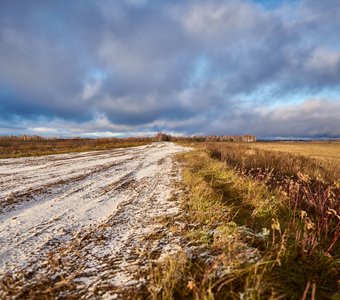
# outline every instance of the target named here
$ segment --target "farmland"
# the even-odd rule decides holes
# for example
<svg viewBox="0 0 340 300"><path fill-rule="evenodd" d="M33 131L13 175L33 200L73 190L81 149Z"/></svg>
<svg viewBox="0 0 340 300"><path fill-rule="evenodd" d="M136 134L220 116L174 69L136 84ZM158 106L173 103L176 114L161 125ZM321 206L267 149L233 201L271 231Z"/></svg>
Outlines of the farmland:
<svg viewBox="0 0 340 300"><path fill-rule="evenodd" d="M0 137L0 158L10 158L34 156L39 156L51 154L59 154L73 152L80 152L121 148L144 145L153 141L149 138L127 139L107 138L89 139L75 138L71 139L49 138L43 138L39 136L31 137L33 136L23 136L17 137Z"/></svg>
<svg viewBox="0 0 340 300"><path fill-rule="evenodd" d="M338 156L340 143L292 143L196 142L181 139L179 143L138 141L146 145L97 151L4 159L0 160L0 215L1 247L0 292L2 297L51 299L60 297L67 299L81 298L182 299L329 299L336 297L339 274L340 198L339 182L340 166Z"/></svg>
<svg viewBox="0 0 340 300"><path fill-rule="evenodd" d="M291 153L298 154L321 160L327 160L340 162L340 141L334 141L330 142L328 141L320 141L318 142L258 142L251 145L255 148L258 148L266 150L274 151L287 152Z"/></svg>

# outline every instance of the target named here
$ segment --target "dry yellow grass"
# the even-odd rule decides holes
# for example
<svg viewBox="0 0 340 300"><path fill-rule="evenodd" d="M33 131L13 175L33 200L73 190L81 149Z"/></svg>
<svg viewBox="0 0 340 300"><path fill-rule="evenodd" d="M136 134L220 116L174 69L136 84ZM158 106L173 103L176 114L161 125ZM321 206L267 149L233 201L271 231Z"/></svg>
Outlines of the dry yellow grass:
<svg viewBox="0 0 340 300"><path fill-rule="evenodd" d="M338 184L332 181L337 180L338 168L330 169L338 160L337 145L332 144L327 158L327 143L288 143L291 151L285 149L287 143L200 143L197 151L185 153L179 156L183 169L183 182L187 189L187 197L183 200L185 214L183 216L189 226L183 230L190 244L194 246L194 256L189 256L183 262L175 257L153 269L149 290L153 299L299 299L338 299L339 292L337 287L339 275L338 267L339 249L338 245L339 235L338 215L339 205L335 200L339 198ZM266 147L274 144L275 149L284 153L259 149L254 150L248 147L262 144ZM299 153L294 146L303 146ZM322 146L322 151L312 146Z"/></svg>
<svg viewBox="0 0 340 300"><path fill-rule="evenodd" d="M335 161L340 164L340 141L335 141L333 142L260 142L252 143L251 146L257 148L274 151L286 152L298 154L317 159L326 160L330 161L331 160Z"/></svg>

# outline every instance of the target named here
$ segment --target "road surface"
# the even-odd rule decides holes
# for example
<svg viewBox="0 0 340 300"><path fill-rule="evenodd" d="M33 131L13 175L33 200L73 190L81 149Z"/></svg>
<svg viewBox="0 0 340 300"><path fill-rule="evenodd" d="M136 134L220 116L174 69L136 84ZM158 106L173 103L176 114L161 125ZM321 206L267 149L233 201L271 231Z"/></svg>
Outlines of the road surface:
<svg viewBox="0 0 340 300"><path fill-rule="evenodd" d="M139 147L80 153L75 153L28 158L6 159L0 161L0 298L14 296L24 297L45 293L44 295L77 296L87 299L98 297L108 299L117 297L119 291L132 286L136 288L143 283L140 274L143 269L150 266L148 259L176 251L180 248L180 241L169 233L161 220L167 217L173 218L180 212L179 205L174 186L180 179L179 169L172 159L174 154L185 151L183 147L170 143L156 143Z"/></svg>

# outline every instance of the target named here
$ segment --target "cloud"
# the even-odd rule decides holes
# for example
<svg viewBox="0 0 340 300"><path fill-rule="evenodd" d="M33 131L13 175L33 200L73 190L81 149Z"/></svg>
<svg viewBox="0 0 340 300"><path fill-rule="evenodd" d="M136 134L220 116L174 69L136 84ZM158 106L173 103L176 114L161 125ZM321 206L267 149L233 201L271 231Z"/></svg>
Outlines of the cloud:
<svg viewBox="0 0 340 300"><path fill-rule="evenodd" d="M261 138L272 137L292 137L297 138L302 137L319 138L323 137L336 138L340 135L338 112L340 108L340 101L330 101L323 99L309 99L299 104L287 104L279 106L275 108L270 108L260 107L256 109L240 110L224 117L218 114L214 117L210 119L209 128L205 130L210 134L219 134L222 132L226 134L242 134L250 132ZM199 125L204 126L209 120L201 120Z"/></svg>
<svg viewBox="0 0 340 300"><path fill-rule="evenodd" d="M337 105L339 100L327 99L327 91L336 92L340 87L340 44L336 35L340 27L340 11L335 0L278 1L276 6L267 7L250 0L209 0L169 1L125 0L73 1L13 1L0 2L0 133L25 132L39 132L43 134L78 135L101 134L128 134L162 130L186 134L256 133L261 136L275 135L336 136L340 134L334 124L334 113L326 107ZM18 123L18 131L9 124L14 122ZM318 110L306 109L318 103ZM299 104L291 103L300 94ZM317 93L320 100L309 100ZM295 121L300 130L290 125ZM302 114L295 116L291 109Z"/></svg>
<svg viewBox="0 0 340 300"><path fill-rule="evenodd" d="M295 105L283 106L276 109L263 110L259 110L254 113L252 122L255 130L258 135L275 137L276 136L282 137L287 136L287 132L292 137L313 137L317 138L324 137L335 138L340 136L339 117L338 112L340 109L340 101L328 101L324 99L312 99L304 101L302 104Z"/></svg>
<svg viewBox="0 0 340 300"><path fill-rule="evenodd" d="M324 76L328 76L325 78L329 80L333 77L334 81L335 80L339 79L340 71L340 51L331 51L327 49L321 48L316 48L311 54L306 61L305 66L306 71L314 72L317 75Z"/></svg>

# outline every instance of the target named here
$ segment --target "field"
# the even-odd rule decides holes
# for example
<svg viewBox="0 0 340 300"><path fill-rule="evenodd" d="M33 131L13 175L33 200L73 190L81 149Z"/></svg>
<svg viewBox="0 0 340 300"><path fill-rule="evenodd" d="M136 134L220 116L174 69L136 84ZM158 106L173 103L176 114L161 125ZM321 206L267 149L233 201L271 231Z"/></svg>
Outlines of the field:
<svg viewBox="0 0 340 300"><path fill-rule="evenodd" d="M322 160L337 161L337 163L340 163L340 142L338 141L327 142L326 140L322 142L257 142L251 145L253 147L273 151L287 152L291 153L298 154Z"/></svg>
<svg viewBox="0 0 340 300"><path fill-rule="evenodd" d="M144 145L151 142L151 138L129 139L103 138L97 139L83 139L79 138L75 139L47 139L39 137L34 138L30 137L26 139L22 137L0 137L0 158L10 158L34 156L39 156L51 154L59 154L73 152L80 152L121 148Z"/></svg>
<svg viewBox="0 0 340 300"><path fill-rule="evenodd" d="M135 147L33 157L0 159L0 233L2 246L0 252L0 298L73 299L78 298L141 299L335 299L339 296L340 220L339 143L285 143L189 142L179 145L169 142L159 142Z"/></svg>

